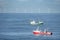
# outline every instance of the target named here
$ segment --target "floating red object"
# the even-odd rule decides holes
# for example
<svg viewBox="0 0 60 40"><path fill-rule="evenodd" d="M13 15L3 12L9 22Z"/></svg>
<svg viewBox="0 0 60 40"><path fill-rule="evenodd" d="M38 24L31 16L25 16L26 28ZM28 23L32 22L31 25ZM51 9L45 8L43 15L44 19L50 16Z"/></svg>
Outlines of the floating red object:
<svg viewBox="0 0 60 40"><path fill-rule="evenodd" d="M43 32L37 31L33 31L33 34L36 35L52 35L52 32Z"/></svg>

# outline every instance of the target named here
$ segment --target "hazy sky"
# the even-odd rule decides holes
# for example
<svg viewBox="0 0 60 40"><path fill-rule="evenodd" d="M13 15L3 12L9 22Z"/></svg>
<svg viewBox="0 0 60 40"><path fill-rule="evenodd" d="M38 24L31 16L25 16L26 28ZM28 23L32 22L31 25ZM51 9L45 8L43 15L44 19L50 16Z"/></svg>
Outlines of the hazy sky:
<svg viewBox="0 0 60 40"><path fill-rule="evenodd" d="M0 13L60 13L60 0L0 0Z"/></svg>

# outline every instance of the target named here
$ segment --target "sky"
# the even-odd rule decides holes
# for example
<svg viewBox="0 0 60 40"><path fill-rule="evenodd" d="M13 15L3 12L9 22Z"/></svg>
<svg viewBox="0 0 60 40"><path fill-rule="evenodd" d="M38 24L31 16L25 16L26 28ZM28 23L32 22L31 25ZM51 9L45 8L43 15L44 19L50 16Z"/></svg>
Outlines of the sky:
<svg viewBox="0 0 60 40"><path fill-rule="evenodd" d="M0 13L60 13L60 0L0 0Z"/></svg>

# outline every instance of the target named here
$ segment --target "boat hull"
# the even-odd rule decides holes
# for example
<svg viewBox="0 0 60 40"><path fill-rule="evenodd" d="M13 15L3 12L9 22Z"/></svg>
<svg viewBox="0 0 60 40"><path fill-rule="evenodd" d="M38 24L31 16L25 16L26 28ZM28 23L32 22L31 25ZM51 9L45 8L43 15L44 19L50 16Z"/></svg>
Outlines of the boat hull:
<svg viewBox="0 0 60 40"><path fill-rule="evenodd" d="M34 31L33 34L36 35L52 35L52 32L44 32Z"/></svg>

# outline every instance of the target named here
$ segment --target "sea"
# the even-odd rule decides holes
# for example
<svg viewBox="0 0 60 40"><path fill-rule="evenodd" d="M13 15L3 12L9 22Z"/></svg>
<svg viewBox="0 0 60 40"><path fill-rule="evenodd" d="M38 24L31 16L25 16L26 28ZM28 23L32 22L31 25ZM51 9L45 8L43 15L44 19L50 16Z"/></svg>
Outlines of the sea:
<svg viewBox="0 0 60 40"><path fill-rule="evenodd" d="M60 40L60 13L0 13L0 40ZM54 33L51 35L41 35L37 36L33 34L33 30L34 30L39 26L39 30L44 31L44 29L47 29L47 31ZM40 25L32 25L29 23L33 20L34 20L38 22L38 21L42 21L43 23L44 24L40 26Z"/></svg>

